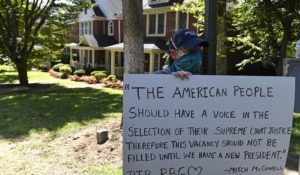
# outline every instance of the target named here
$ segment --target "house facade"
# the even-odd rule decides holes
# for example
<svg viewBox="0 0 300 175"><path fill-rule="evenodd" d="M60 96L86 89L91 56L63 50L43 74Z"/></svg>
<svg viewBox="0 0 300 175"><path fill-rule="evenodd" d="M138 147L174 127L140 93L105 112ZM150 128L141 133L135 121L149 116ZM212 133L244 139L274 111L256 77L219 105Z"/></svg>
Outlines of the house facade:
<svg viewBox="0 0 300 175"><path fill-rule="evenodd" d="M77 68L82 68L87 67L104 69L108 71L113 75L122 76L124 68L124 55L123 32L122 1L118 0L95 0L96 6L90 9L87 9L81 12L78 19L78 26L77 30L78 40L65 45L67 52L70 53L70 64ZM193 24L196 20L189 14L176 12L171 9L171 6L175 3L184 3L184 0L143 0L143 10L145 35L144 38L144 72L149 73L161 69L165 61L163 57L167 49L167 42L173 33L175 31L180 28L189 28L195 31L197 31ZM74 31L72 35L76 35Z"/></svg>

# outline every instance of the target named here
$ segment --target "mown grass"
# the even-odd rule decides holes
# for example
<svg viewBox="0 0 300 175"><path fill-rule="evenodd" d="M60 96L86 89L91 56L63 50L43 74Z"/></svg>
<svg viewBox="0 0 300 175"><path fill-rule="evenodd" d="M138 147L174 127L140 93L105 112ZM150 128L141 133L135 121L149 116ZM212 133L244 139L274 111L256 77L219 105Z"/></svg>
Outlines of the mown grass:
<svg viewBox="0 0 300 175"><path fill-rule="evenodd" d="M19 83L18 78L18 73L15 71L10 71L0 74L0 84L15 84ZM44 80L55 80L55 78L51 76L49 76L51 75L47 72L29 71L28 74L28 78L29 82Z"/></svg>
<svg viewBox="0 0 300 175"><path fill-rule="evenodd" d="M293 117L293 127L292 134L291 138L289 151L294 154L300 155L300 113L295 113Z"/></svg>
<svg viewBox="0 0 300 175"><path fill-rule="evenodd" d="M66 79L61 79L55 78L48 73L49 72L30 71L28 73L28 78L29 84L31 84L37 82L46 83L52 86L75 87L86 82L80 82L70 81ZM11 71L7 72L0 74L0 84L19 84L18 75L19 74L15 71Z"/></svg>
<svg viewBox="0 0 300 175"><path fill-rule="evenodd" d="M98 90L92 89L81 90L83 89L73 90L69 91L55 91L47 93L43 92L21 93L13 93L4 95L0 95L0 137L10 139L30 135L30 133L39 132L51 132L62 133L66 130L72 130L73 127L90 124L95 120L103 119L107 117L120 116L122 109L121 102L122 96L120 91L105 89Z"/></svg>
<svg viewBox="0 0 300 175"><path fill-rule="evenodd" d="M59 167L61 163L72 167L73 171L85 169L86 174L97 174L114 175L121 174L121 168L114 165L103 165L99 166L86 164L75 165L77 163L66 158L62 158L51 155L52 149L59 149L61 142L57 143L51 140L58 140L83 128L99 126L103 121L112 120L120 120L122 109L122 91L103 88L96 89L88 88L69 88L83 83L74 82L67 80L62 80L51 77L49 73L41 72L29 72L29 82L40 81L44 82L49 81L52 87L58 86L60 89L52 90L47 90L48 86L39 87L47 91L34 90L23 92L11 92L0 94L0 172L6 174L43 174L42 168L48 173L47 167ZM5 74L0 74L0 84L5 84L18 83L17 72L5 72ZM39 154L38 159L33 160L29 157L37 157L30 154ZM53 166L47 166L50 162ZM14 145L12 150L10 145ZM58 175L60 170L57 170ZM45 166L43 168L38 166Z"/></svg>
<svg viewBox="0 0 300 175"><path fill-rule="evenodd" d="M84 89L75 89L58 91L44 92L8 93L10 94L0 95L0 170L5 174L43 174L44 172L55 171L59 174L59 170L46 170L52 167L60 167L63 163L71 167L68 171L80 171L84 170L87 175L93 174L112 175L121 175L121 167L116 167L113 165L106 165L82 164L70 159L66 157L58 157L54 154L52 154L53 150L60 149L61 141L51 141L58 140L83 128L90 127L101 126L102 121L113 120L120 120L122 108L122 92L118 90L106 89L93 89L88 88ZM10 145L15 145L12 150ZM39 164L43 165L44 169L39 166ZM33 161L31 157L36 157ZM38 157L33 154L39 154ZM6 167L3 170L1 167Z"/></svg>
<svg viewBox="0 0 300 175"><path fill-rule="evenodd" d="M90 166L87 171L87 175L122 175L122 167L118 167L114 165L109 165L105 166Z"/></svg>

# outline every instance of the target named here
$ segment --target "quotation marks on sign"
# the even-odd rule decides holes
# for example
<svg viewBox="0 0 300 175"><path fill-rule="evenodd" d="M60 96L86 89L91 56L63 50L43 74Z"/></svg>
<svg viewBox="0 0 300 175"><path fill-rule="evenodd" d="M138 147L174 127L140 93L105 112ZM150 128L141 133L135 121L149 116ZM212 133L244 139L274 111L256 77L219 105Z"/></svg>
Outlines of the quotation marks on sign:
<svg viewBox="0 0 300 175"><path fill-rule="evenodd" d="M129 90L130 89L130 85L129 84L125 84L124 89L125 90Z"/></svg>

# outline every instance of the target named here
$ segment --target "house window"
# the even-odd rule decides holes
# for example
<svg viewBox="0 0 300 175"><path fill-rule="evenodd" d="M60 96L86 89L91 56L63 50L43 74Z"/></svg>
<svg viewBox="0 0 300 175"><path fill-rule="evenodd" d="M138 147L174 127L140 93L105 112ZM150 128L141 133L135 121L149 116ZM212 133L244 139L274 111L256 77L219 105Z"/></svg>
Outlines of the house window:
<svg viewBox="0 0 300 175"><path fill-rule="evenodd" d="M156 15L149 15L149 34L155 34L156 32Z"/></svg>
<svg viewBox="0 0 300 175"><path fill-rule="evenodd" d="M148 15L148 21L147 19L148 23L146 24L148 24L147 31L147 35L160 35L160 36L165 34L165 14L163 13L161 14L152 14Z"/></svg>
<svg viewBox="0 0 300 175"><path fill-rule="evenodd" d="M179 28L187 28L187 13L179 13L179 19L178 17L179 21Z"/></svg>
<svg viewBox="0 0 300 175"><path fill-rule="evenodd" d="M189 14L185 13L178 12L177 15L176 25L176 29L184 28L188 28L188 15Z"/></svg>
<svg viewBox="0 0 300 175"><path fill-rule="evenodd" d="M87 21L89 22L80 22L79 25L79 34L81 35L88 34L92 34L93 30L92 31L93 26L92 25L92 21Z"/></svg>
<svg viewBox="0 0 300 175"><path fill-rule="evenodd" d="M114 35L114 25L113 21L109 21L108 26L108 35L110 36Z"/></svg>

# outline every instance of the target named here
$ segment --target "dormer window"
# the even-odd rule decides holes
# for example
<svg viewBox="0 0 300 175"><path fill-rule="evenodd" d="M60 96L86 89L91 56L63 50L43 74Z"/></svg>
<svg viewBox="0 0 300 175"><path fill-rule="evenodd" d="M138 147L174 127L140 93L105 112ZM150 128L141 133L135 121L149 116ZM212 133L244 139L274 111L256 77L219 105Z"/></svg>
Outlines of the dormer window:
<svg viewBox="0 0 300 175"><path fill-rule="evenodd" d="M108 26L108 34L109 36L113 36L114 34L114 25L113 21L109 21Z"/></svg>
<svg viewBox="0 0 300 175"><path fill-rule="evenodd" d="M149 0L149 4L151 5L154 4L165 3L169 2L169 0Z"/></svg>

